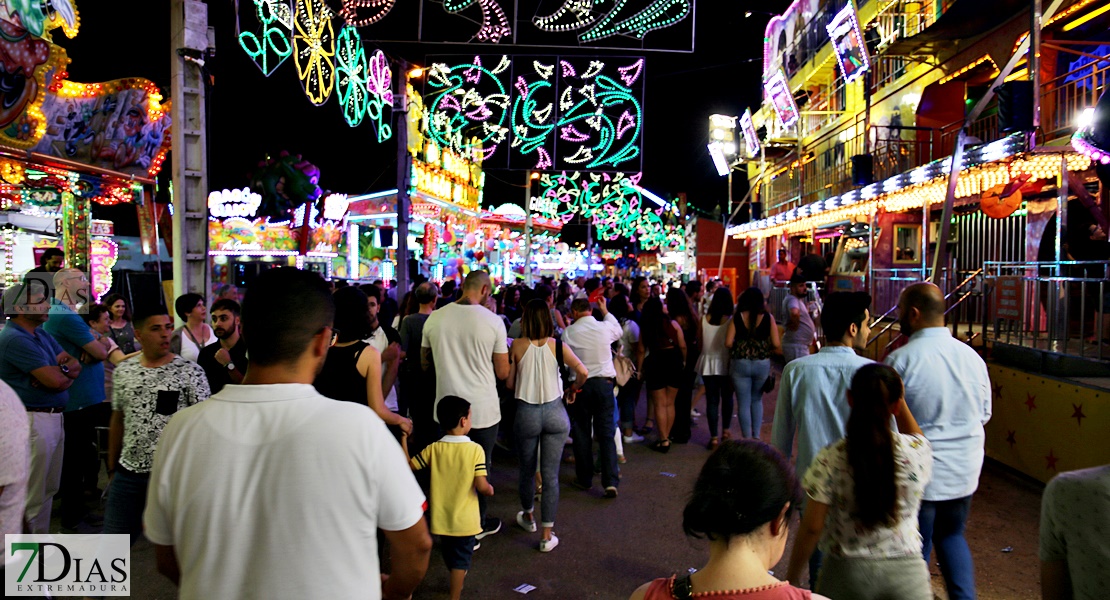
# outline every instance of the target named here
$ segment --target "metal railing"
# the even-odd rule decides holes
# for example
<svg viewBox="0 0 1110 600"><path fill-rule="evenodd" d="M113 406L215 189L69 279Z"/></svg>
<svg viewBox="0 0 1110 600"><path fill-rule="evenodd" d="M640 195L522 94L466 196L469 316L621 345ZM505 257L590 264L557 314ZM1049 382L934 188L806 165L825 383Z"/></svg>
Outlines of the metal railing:
<svg viewBox="0 0 1110 600"><path fill-rule="evenodd" d="M935 22L939 15L938 7L936 0L913 1L901 0L889 3L882 11L877 14L872 23L878 33L880 38L878 46L880 52L892 43L900 39L908 38L920 33Z"/></svg>
<svg viewBox="0 0 1110 600"><path fill-rule="evenodd" d="M951 279L949 271L944 269L938 285L945 294L946 309L945 314L946 325L950 326L954 337L959 338L959 328L961 323L968 324L967 342L971 343L979 335L972 331L971 325L979 321L979 315L975 313L969 314L964 310L965 304L969 299L982 293L981 279L983 274L983 268L970 272L957 272L958 283ZM887 297L893 295L893 301L890 309L872 321L871 325L873 329L883 325L877 332L873 331L867 343L868 348L891 331L897 322L897 300L902 290L912 284L926 280L929 276L918 269L886 269L873 271L876 290L884 290ZM892 337L879 353L879 359L883 358L903 336L900 331ZM885 306L875 302L879 296L877 291L873 297L872 306Z"/></svg>
<svg viewBox="0 0 1110 600"><path fill-rule="evenodd" d="M1050 141L1069 136L1073 133L1082 110L1094 106L1105 90L1110 76L1110 62L1093 62L1068 72L1044 83L1041 87L1041 122L1043 141Z"/></svg>
<svg viewBox="0 0 1110 600"><path fill-rule="evenodd" d="M1060 262L985 262L985 283L991 291L983 322L988 341L1013 345L1086 359L1107 360L1110 356L1107 296L1110 292L1110 261L1064 261Z"/></svg>

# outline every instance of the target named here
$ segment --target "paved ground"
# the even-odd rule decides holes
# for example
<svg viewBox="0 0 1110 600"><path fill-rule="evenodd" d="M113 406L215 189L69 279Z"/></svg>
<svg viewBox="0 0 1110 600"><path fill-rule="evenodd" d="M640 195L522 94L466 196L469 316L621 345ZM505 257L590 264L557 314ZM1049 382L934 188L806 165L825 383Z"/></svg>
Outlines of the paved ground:
<svg viewBox="0 0 1110 600"><path fill-rule="evenodd" d="M516 496L516 460L507 453L496 453L491 481L497 490L490 512L506 522L502 532L483 541L482 548L476 552L464 595L470 598L522 598L514 589L524 583L537 587L527 597L624 599L644 581L702 566L707 556L706 542L686 539L681 530L681 512L698 470L708 453L704 446L709 436L703 416L689 445L676 445L668 455L658 455L640 444L626 449L629 464L623 465L619 499L603 500L598 482L590 493L569 487L574 468L564 464L562 494L555 531L562 543L549 555L537 552L539 534L526 533L515 526L515 515L519 508ZM968 536L975 559L980 599L1017 600L1039 598L1039 568L1037 560L1037 532L1041 487L1007 471L1004 467L987 463L968 523ZM133 598L164 599L177 597L175 588L155 571L151 546L141 541L133 548ZM427 575L414 598L421 599L447 598L447 573L436 550ZM770 439L770 419L774 412L774 394L766 394L763 439ZM933 584L939 598L945 598L939 573L933 564ZM780 575L785 573L785 560L774 568Z"/></svg>

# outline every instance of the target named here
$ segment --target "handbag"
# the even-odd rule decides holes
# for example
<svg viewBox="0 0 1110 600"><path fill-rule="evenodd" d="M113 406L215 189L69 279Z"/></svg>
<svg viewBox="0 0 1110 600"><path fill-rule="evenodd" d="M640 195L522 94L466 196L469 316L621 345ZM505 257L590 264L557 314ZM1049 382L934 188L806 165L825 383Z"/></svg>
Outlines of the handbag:
<svg viewBox="0 0 1110 600"><path fill-rule="evenodd" d="M767 393L773 391L775 386L775 375L769 375L761 389L761 393Z"/></svg>
<svg viewBox="0 0 1110 600"><path fill-rule="evenodd" d="M613 352L613 363L616 373L616 382L618 386L625 386L632 377L636 376L636 370L635 366L631 360L622 354Z"/></svg>

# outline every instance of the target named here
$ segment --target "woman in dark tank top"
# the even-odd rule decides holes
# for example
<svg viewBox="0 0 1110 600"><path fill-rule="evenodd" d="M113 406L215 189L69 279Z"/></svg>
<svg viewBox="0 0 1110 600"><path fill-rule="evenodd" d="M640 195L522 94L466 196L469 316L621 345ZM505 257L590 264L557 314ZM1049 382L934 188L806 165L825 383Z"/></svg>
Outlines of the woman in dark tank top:
<svg viewBox="0 0 1110 600"><path fill-rule="evenodd" d="M763 293L758 288L750 287L741 294L737 303L736 312L727 327L725 343L729 347L731 359L730 371L737 400L737 414L743 438L759 438L763 419L762 389L770 374L770 354L781 353L778 327L772 315L766 311Z"/></svg>
<svg viewBox="0 0 1110 600"><path fill-rule="evenodd" d="M398 435L400 431L411 433L412 425L410 420L389 410L385 405L381 384L382 378L380 354L362 340L370 335L368 300L365 293L354 286L338 289L333 295L336 311L334 322L338 338L329 350L323 367L313 383L319 393L332 399L357 403L371 408Z"/></svg>

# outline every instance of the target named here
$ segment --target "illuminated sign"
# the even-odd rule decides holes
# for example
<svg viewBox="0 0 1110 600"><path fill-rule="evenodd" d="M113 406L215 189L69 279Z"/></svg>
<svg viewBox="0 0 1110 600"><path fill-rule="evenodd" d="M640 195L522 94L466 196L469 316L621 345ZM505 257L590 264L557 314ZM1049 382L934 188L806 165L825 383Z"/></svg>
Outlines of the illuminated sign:
<svg viewBox="0 0 1110 600"><path fill-rule="evenodd" d="M778 69L764 84L765 91L783 127L788 128L797 122L799 116L797 107L782 69Z"/></svg>
<svg viewBox="0 0 1110 600"><path fill-rule="evenodd" d="M90 235L99 236L114 236L114 224L112 221L102 220L92 220L90 226Z"/></svg>
<svg viewBox="0 0 1110 600"><path fill-rule="evenodd" d="M470 178L464 179L453 173L421 161L413 160L412 171L412 186L415 190L444 201L450 202L462 208L474 211L478 210L482 199L482 190L469 183Z"/></svg>
<svg viewBox="0 0 1110 600"><path fill-rule="evenodd" d="M744 139L748 155L753 157L759 155L760 151L760 141L752 120L751 111L746 109L740 120L740 124Z"/></svg>
<svg viewBox="0 0 1110 600"><path fill-rule="evenodd" d="M246 187L240 190L232 190L212 191L208 198L208 206L210 215L219 218L242 217L255 217L262 200L261 195L252 192Z"/></svg>
<svg viewBox="0 0 1110 600"><path fill-rule="evenodd" d="M337 221L342 221L348 211L350 202L347 194L331 194L325 198L323 218L326 220Z"/></svg>
<svg viewBox="0 0 1110 600"><path fill-rule="evenodd" d="M90 264L90 273L92 281L92 290L96 302L100 302L101 298L111 289L113 281L112 269L116 263L118 255L118 245L112 240L101 238L94 238L91 243Z"/></svg>
<svg viewBox="0 0 1110 600"><path fill-rule="evenodd" d="M287 223L272 223L267 219L249 219L241 217L231 217L224 220L209 219L208 230L211 250L223 252L268 251L279 253L295 252L298 247L297 241Z"/></svg>
<svg viewBox="0 0 1110 600"><path fill-rule="evenodd" d="M826 27L832 42L846 83L850 83L864 73L869 67L869 59L860 29L854 2L850 0L846 6L838 13Z"/></svg>

